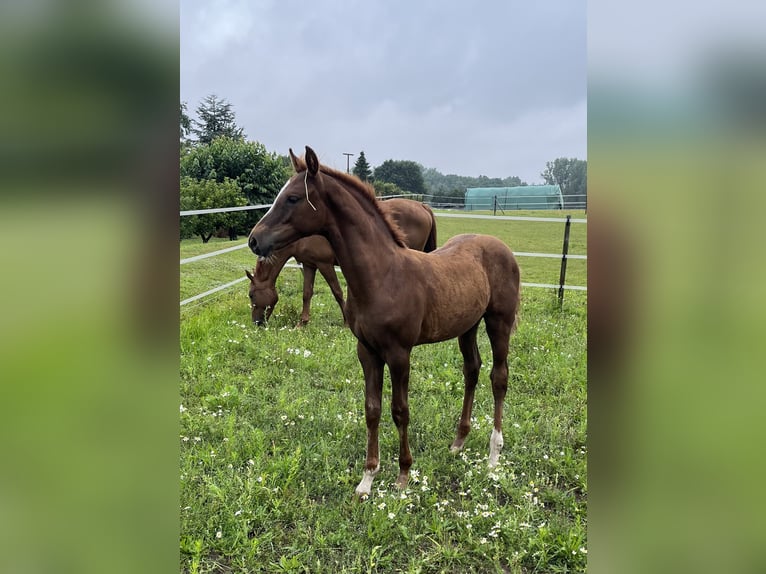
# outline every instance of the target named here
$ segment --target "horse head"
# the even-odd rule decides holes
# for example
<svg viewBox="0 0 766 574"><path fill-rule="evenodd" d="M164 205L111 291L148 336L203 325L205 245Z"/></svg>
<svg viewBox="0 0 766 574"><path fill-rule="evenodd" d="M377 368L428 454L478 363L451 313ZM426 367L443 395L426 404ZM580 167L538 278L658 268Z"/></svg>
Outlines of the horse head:
<svg viewBox="0 0 766 574"><path fill-rule="evenodd" d="M251 314L252 322L258 326L263 326L269 319L274 308L278 301L278 295L274 286L265 281L258 281L256 269L254 269L252 274L249 270L246 270L246 276L250 279L249 294L251 309Z"/></svg>
<svg viewBox="0 0 766 574"><path fill-rule="evenodd" d="M321 199L322 187L322 179L318 157L310 147L306 146L305 160L296 157L290 148L289 153L296 174L290 178L280 191L269 210L251 231L247 244L256 255L267 257L274 251L302 237L316 233L322 226L324 219L323 203Z"/></svg>

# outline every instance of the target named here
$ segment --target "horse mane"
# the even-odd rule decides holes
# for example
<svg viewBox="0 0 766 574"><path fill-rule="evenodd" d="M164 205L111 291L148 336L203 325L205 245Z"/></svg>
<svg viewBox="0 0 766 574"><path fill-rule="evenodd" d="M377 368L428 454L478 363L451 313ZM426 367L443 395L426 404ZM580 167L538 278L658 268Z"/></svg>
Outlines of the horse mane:
<svg viewBox="0 0 766 574"><path fill-rule="evenodd" d="M404 233L394 219L380 208L380 201L377 197L373 187L369 184L364 182L354 175L349 174L320 164L320 172L340 181L360 194L369 202L381 217L387 226L390 232L392 237L399 246L406 247L406 243ZM304 157L296 158L297 162L296 171L303 171L308 169Z"/></svg>

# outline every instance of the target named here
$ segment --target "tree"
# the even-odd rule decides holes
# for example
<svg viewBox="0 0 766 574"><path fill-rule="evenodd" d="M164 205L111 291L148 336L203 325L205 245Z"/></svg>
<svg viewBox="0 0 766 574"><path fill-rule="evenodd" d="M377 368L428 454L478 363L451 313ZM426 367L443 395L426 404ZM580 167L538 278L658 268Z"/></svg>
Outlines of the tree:
<svg viewBox="0 0 766 574"><path fill-rule="evenodd" d="M180 170L182 177L187 176L199 180L211 179L221 183L227 178L236 182L241 192L251 204L268 203L274 198L291 173L278 154L268 152L263 144L222 136L207 144L195 146L182 156Z"/></svg>
<svg viewBox="0 0 766 574"><path fill-rule="evenodd" d="M426 192L421 165L413 161L403 160L387 160L374 170L374 180L383 181L395 184L405 191L416 194L425 194Z"/></svg>
<svg viewBox="0 0 766 574"><path fill-rule="evenodd" d="M574 158L558 158L553 161L546 163L546 169L540 174L548 185L559 185L564 197L564 206L584 208L587 202L587 162Z"/></svg>
<svg viewBox="0 0 766 574"><path fill-rule="evenodd" d="M180 139L182 142L185 141L191 130L191 120L187 113L187 106L186 102L180 102Z"/></svg>
<svg viewBox="0 0 766 574"><path fill-rule="evenodd" d="M199 180L186 176L181 179L180 192L180 210L209 209L225 207L244 206L247 202L235 181L227 178L220 182L210 179ZM199 235L202 239L203 243L207 243L216 231L223 228L234 229L240 228L245 224L247 217L245 212L225 212L219 213L185 216L181 218L181 238Z"/></svg>
<svg viewBox="0 0 766 574"><path fill-rule="evenodd" d="M356 176L363 181L370 181L372 174L372 169L367 161L365 156L364 151L360 151L359 156L355 163L352 173Z"/></svg>
<svg viewBox="0 0 766 574"><path fill-rule="evenodd" d="M213 94L206 97L196 110L199 119L192 120L193 126L191 130L197 137L198 143L207 144L219 137L224 136L237 140L244 139L243 129L237 126L235 122L235 115L229 102Z"/></svg>
<svg viewBox="0 0 766 574"><path fill-rule="evenodd" d="M491 178L481 175L479 177L463 176L452 174L445 175L433 168L423 169L423 177L428 194L433 196L432 203L438 204L442 203L454 205L463 203L466 189L474 187L507 187L524 186L528 184L515 175L503 178Z"/></svg>
<svg viewBox="0 0 766 574"><path fill-rule="evenodd" d="M403 195L404 191L395 184L378 180L374 180L372 183L377 197L383 197L399 195Z"/></svg>

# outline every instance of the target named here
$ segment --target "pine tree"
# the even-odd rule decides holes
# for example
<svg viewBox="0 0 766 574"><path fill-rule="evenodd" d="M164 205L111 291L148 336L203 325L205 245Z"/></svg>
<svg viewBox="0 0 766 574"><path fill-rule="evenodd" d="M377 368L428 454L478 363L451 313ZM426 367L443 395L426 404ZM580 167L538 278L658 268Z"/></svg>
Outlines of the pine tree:
<svg viewBox="0 0 766 574"><path fill-rule="evenodd" d="M372 174L372 169L367 161L365 156L364 151L360 151L358 159L357 159L351 172L363 181L370 181Z"/></svg>
<svg viewBox="0 0 766 574"><path fill-rule="evenodd" d="M191 121L187 113L187 106L186 102L180 102L180 141L185 141L186 137L187 137L191 130Z"/></svg>
<svg viewBox="0 0 766 574"><path fill-rule="evenodd" d="M196 135L199 143L207 144L219 136L227 136L236 140L244 138L243 129L238 127L235 122L235 115L229 102L213 94L206 97L196 110L199 119L192 120L194 126L191 131Z"/></svg>

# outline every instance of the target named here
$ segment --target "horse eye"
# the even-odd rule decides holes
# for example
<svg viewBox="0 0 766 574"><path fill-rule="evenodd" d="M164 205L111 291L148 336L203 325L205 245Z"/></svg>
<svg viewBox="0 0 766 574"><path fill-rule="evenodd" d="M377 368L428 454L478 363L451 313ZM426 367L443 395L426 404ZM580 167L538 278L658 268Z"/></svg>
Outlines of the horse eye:
<svg viewBox="0 0 766 574"><path fill-rule="evenodd" d="M286 201L290 204L295 204L299 201L300 197L295 195L291 195L287 197Z"/></svg>

